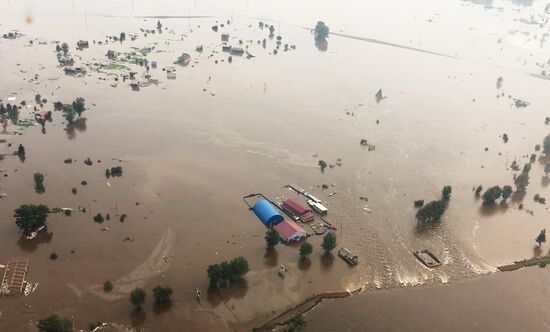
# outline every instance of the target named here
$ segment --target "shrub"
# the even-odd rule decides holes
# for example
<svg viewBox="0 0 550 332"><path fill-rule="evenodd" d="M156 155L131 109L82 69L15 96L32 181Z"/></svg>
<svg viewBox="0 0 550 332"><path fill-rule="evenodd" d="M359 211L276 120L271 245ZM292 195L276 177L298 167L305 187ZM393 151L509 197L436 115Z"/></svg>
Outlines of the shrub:
<svg viewBox="0 0 550 332"><path fill-rule="evenodd" d="M40 332L73 332L73 325L71 321L67 319L59 317L56 313L38 321L36 325Z"/></svg>
<svg viewBox="0 0 550 332"><path fill-rule="evenodd" d="M436 222L440 220L444 213L446 209L444 202L440 201L432 201L424 206L418 210L416 214L416 218L419 222L423 223L428 222Z"/></svg>
<svg viewBox="0 0 550 332"><path fill-rule="evenodd" d="M155 304L159 304L167 302L171 300L170 298L173 292L171 288L167 286L163 287L164 286L158 286L153 289L153 293L155 300Z"/></svg>
<svg viewBox="0 0 550 332"><path fill-rule="evenodd" d="M301 243L300 250L300 256L302 257L306 257L311 254L313 250L313 246L309 243L304 241L304 242Z"/></svg>
<svg viewBox="0 0 550 332"><path fill-rule="evenodd" d="M104 282L103 289L107 293L112 291L113 290L113 286L112 282L108 280L109 281Z"/></svg>
<svg viewBox="0 0 550 332"><path fill-rule="evenodd" d="M336 246L337 245L336 236L333 232L329 232L324 236L323 241L321 246L325 251L327 253L333 250Z"/></svg>

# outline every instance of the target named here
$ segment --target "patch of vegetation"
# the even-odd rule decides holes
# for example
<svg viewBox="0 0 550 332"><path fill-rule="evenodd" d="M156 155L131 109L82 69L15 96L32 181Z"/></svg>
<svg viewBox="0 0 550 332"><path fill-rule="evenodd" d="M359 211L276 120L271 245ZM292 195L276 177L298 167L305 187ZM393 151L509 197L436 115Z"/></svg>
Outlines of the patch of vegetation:
<svg viewBox="0 0 550 332"><path fill-rule="evenodd" d="M328 165L324 160L319 160L318 162L319 168L320 166L322 173L325 170Z"/></svg>
<svg viewBox="0 0 550 332"><path fill-rule="evenodd" d="M153 289L153 293L155 300L155 304L159 304L167 302L171 300L171 296L173 292L171 288L172 287L167 286L163 287L164 286L158 286L154 288Z"/></svg>
<svg viewBox="0 0 550 332"><path fill-rule="evenodd" d="M93 218L94 221L98 223L102 223L104 220L104 218L101 213L97 213L99 214L96 214Z"/></svg>
<svg viewBox="0 0 550 332"><path fill-rule="evenodd" d="M449 200L451 198L452 188L450 185L447 185L443 187L442 192L442 199L445 200Z"/></svg>
<svg viewBox="0 0 550 332"><path fill-rule="evenodd" d="M146 294L144 290L138 287L136 287L130 294L130 301L134 307L135 310L141 310L146 298Z"/></svg>
<svg viewBox="0 0 550 332"><path fill-rule="evenodd" d="M300 314L295 314L290 320L288 324L288 326L285 330L285 332L294 332L300 330L306 326L306 322L302 315Z"/></svg>
<svg viewBox="0 0 550 332"><path fill-rule="evenodd" d="M244 277L249 270L249 266L247 260L243 257L237 257L230 261L226 261L219 264L208 265L207 272L209 279L210 283L210 287L217 288L215 287L225 286L227 282L231 282L236 281Z"/></svg>
<svg viewBox="0 0 550 332"><path fill-rule="evenodd" d="M53 252L49 255L49 258L52 260L56 260L58 257L57 253Z"/></svg>
<svg viewBox="0 0 550 332"><path fill-rule="evenodd" d="M336 246L337 245L336 236L333 232L329 232L323 237L323 241L321 245L321 246L325 251L325 253L328 253L333 250Z"/></svg>
<svg viewBox="0 0 550 332"><path fill-rule="evenodd" d="M278 233L274 230L271 229L266 232L265 239L267 246L268 249L272 249L280 242L280 238Z"/></svg>
<svg viewBox="0 0 550 332"><path fill-rule="evenodd" d="M503 191L501 187L497 185L490 188L486 190L484 194L482 195L483 203L483 204L487 205L491 205L495 203L496 200L502 197Z"/></svg>
<svg viewBox="0 0 550 332"><path fill-rule="evenodd" d="M121 64L115 63L111 63L107 64L100 64L100 68L102 69L109 70L118 70L127 69L127 67Z"/></svg>
<svg viewBox="0 0 550 332"><path fill-rule="evenodd" d="M541 244L541 243L545 243L546 241L545 229L542 229L539 234L535 240L538 244L540 248Z"/></svg>
<svg viewBox="0 0 550 332"><path fill-rule="evenodd" d="M480 195L480 194L483 189L482 185L480 185L476 188L475 193L475 195L476 197Z"/></svg>
<svg viewBox="0 0 550 332"><path fill-rule="evenodd" d="M67 319L59 317L56 313L38 321L36 325L40 332L73 332L73 325L71 321Z"/></svg>
<svg viewBox="0 0 550 332"><path fill-rule="evenodd" d="M312 253L313 249L313 245L308 242L305 241L301 243L300 250L300 255L301 257L305 257L309 256Z"/></svg>
<svg viewBox="0 0 550 332"><path fill-rule="evenodd" d="M44 175L41 173L37 173L34 173L33 177L35 185L35 190L38 192L43 192L45 191L44 180Z"/></svg>
<svg viewBox="0 0 550 332"><path fill-rule="evenodd" d="M443 215L446 209L446 205L443 201L437 200L439 201L433 201L427 204L418 210L415 217L421 223L430 223L439 221Z"/></svg>
<svg viewBox="0 0 550 332"><path fill-rule="evenodd" d="M50 211L48 207L44 205L25 204L15 210L14 218L16 219L15 224L22 230L25 235L27 235L35 231L42 226L45 226L49 211Z"/></svg>
<svg viewBox="0 0 550 332"><path fill-rule="evenodd" d="M325 39L328 37L329 33L329 27L322 21L318 21L315 27L314 31L315 39L320 40Z"/></svg>
<svg viewBox="0 0 550 332"><path fill-rule="evenodd" d="M417 200L415 201L414 202L414 207L418 208L423 206L424 204L424 200Z"/></svg>
<svg viewBox="0 0 550 332"><path fill-rule="evenodd" d="M105 281L103 287L104 292L106 292L107 293L112 291L113 290L113 286L112 282L108 280L109 281Z"/></svg>
<svg viewBox="0 0 550 332"><path fill-rule="evenodd" d="M546 136L543 141L543 152L546 154L550 153L550 134Z"/></svg>

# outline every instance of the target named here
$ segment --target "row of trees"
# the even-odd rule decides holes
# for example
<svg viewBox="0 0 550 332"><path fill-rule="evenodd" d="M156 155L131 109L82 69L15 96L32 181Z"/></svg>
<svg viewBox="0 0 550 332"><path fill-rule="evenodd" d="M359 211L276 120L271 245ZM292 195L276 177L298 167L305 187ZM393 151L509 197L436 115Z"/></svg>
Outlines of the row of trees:
<svg viewBox="0 0 550 332"><path fill-rule="evenodd" d="M160 304L170 302L173 291L170 286L160 286L160 285L152 289L154 298L155 300L155 304ZM141 310L144 303L146 299L146 292L142 288L136 287L130 294L130 301L134 307L135 310Z"/></svg>
<svg viewBox="0 0 550 332"><path fill-rule="evenodd" d="M452 191L452 187L448 185L443 187L440 200L436 200L429 203L425 205L418 210L416 214L416 219L421 223L429 223L438 222L446 211L447 205L451 197ZM417 206L421 204L414 204Z"/></svg>
<svg viewBox="0 0 550 332"><path fill-rule="evenodd" d="M19 109L17 105L6 104L6 106L4 106L1 102L0 104L0 116L7 115L11 118L14 119L15 119L18 117L19 113Z"/></svg>
<svg viewBox="0 0 550 332"><path fill-rule="evenodd" d="M280 241L280 238L278 233L273 229L269 229L266 233L265 238L266 244L268 250L272 250ZM327 253L333 250L336 246L336 235L332 232L328 232L324 237L321 246L325 251ZM300 247L300 257L306 257L313 252L313 247L309 242L303 241Z"/></svg>
<svg viewBox="0 0 550 332"><path fill-rule="evenodd" d="M229 261L225 261L219 264L213 264L208 266L207 271L208 276L210 283L210 287L216 288L225 286L229 282L234 282L243 278L249 270L248 261L243 257L237 257Z"/></svg>

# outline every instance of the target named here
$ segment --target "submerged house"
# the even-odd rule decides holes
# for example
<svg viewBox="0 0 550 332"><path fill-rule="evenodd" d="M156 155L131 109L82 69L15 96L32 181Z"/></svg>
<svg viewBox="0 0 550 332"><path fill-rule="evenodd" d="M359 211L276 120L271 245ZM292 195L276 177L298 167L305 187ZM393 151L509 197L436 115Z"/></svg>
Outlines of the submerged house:
<svg viewBox="0 0 550 332"><path fill-rule="evenodd" d="M304 207L292 199L288 199L283 202L281 206L283 210L293 218L299 220L303 222L310 222L314 220L314 215L312 210Z"/></svg>
<svg viewBox="0 0 550 332"><path fill-rule="evenodd" d="M299 241L307 237L306 231L300 226L294 222L287 220L283 220L283 221L273 226L273 228L279 235L283 242L295 241Z"/></svg>

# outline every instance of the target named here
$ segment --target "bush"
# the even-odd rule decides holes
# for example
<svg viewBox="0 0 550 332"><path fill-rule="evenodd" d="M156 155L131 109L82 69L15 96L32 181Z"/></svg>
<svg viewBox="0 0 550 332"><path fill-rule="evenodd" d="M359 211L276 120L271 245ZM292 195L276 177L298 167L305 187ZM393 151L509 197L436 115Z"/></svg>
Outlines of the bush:
<svg viewBox="0 0 550 332"><path fill-rule="evenodd" d="M329 232L324 236L323 241L321 246L325 251L327 253L333 250L336 246L337 245L336 236L333 232Z"/></svg>
<svg viewBox="0 0 550 332"><path fill-rule="evenodd" d="M52 252L49 257L51 260L56 260L58 257L58 255L54 252Z"/></svg>
<svg viewBox="0 0 550 332"><path fill-rule="evenodd" d="M475 193L476 194L474 195L479 196L481 192L483 189L482 185L480 185L476 188Z"/></svg>
<svg viewBox="0 0 550 332"><path fill-rule="evenodd" d="M40 332L69 332L73 331L73 325L71 321L67 319L59 317L56 313L38 321L36 325Z"/></svg>
<svg viewBox="0 0 550 332"><path fill-rule="evenodd" d="M306 257L311 254L313 250L313 246L309 243L304 241L304 242L301 243L300 250L300 256L302 257Z"/></svg>
<svg viewBox="0 0 550 332"><path fill-rule="evenodd" d="M550 134L546 136L543 141L543 152L546 154L550 153Z"/></svg>
<svg viewBox="0 0 550 332"><path fill-rule="evenodd" d="M527 187L529 183L529 175L527 172L523 172L515 178L514 182L516 186L516 191L519 192L525 192Z"/></svg>
<svg viewBox="0 0 550 332"><path fill-rule="evenodd" d="M28 234L32 232L37 230L40 226L45 226L49 211L48 207L42 204L38 205L28 204L30 205L23 205L19 208L15 210L14 216L16 219L15 224L22 230L24 234Z"/></svg>
<svg viewBox="0 0 550 332"><path fill-rule="evenodd" d="M423 206L424 204L424 200L418 200L414 201L414 207L417 207L418 208Z"/></svg>
<svg viewBox="0 0 550 332"><path fill-rule="evenodd" d="M449 200L451 196L452 191L452 187L448 185L447 185L443 187L442 192L442 199L445 200Z"/></svg>
<svg viewBox="0 0 550 332"><path fill-rule="evenodd" d="M509 185L505 185L502 189L502 197L503 201L506 201L511 195L513 191L512 187Z"/></svg>
<svg viewBox="0 0 550 332"><path fill-rule="evenodd" d="M416 218L419 222L423 223L428 222L436 222L440 220L444 213L446 209L444 202L440 201L432 201L424 206L418 210L416 214Z"/></svg>
<svg viewBox="0 0 550 332"><path fill-rule="evenodd" d="M171 288L167 286L166 287L158 286L153 289L153 293L155 300L155 304L159 304L167 302L171 300L170 298L173 292Z"/></svg>
<svg viewBox="0 0 550 332"><path fill-rule="evenodd" d="M130 294L130 301L136 310L141 310L142 306L144 303L146 298L146 294L144 290L138 287L137 286Z"/></svg>
<svg viewBox="0 0 550 332"><path fill-rule="evenodd" d="M113 290L113 286L112 282L108 280L109 281L104 282L103 289L107 293L112 291Z"/></svg>

